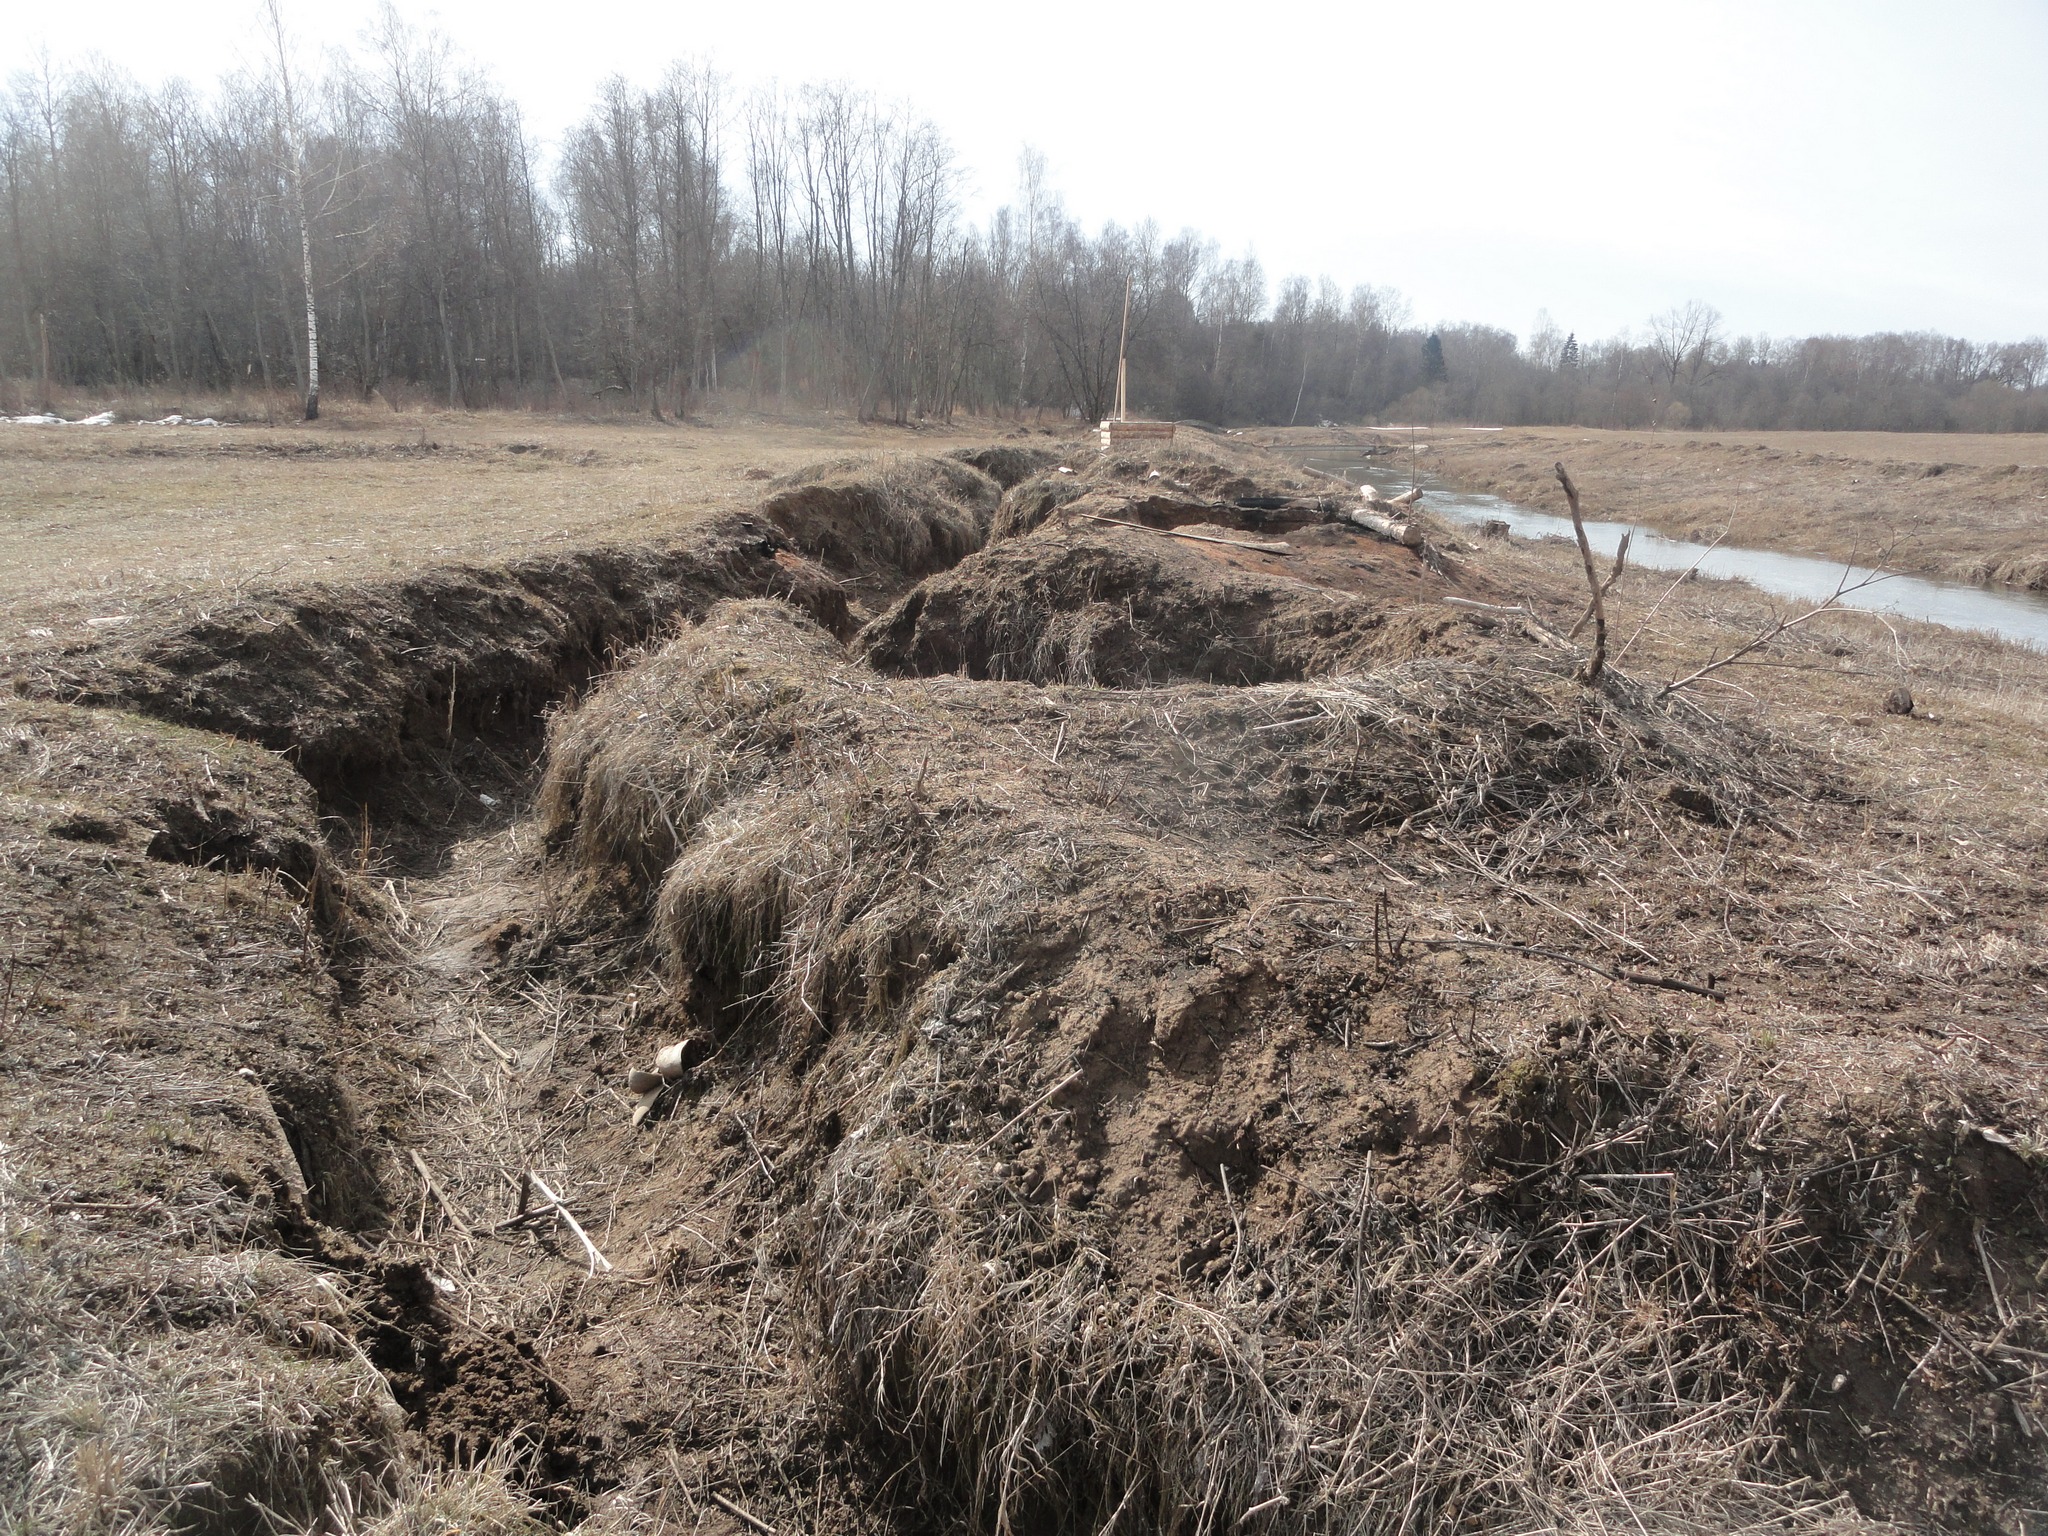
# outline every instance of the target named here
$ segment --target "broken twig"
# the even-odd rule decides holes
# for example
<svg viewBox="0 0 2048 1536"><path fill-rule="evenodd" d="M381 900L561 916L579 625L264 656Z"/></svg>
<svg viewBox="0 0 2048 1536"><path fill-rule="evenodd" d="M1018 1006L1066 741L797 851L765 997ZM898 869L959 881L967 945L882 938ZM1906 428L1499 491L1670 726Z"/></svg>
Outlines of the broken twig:
<svg viewBox="0 0 2048 1536"><path fill-rule="evenodd" d="M1580 956L1543 947L1492 941L1464 935L1445 937L1423 937L1414 941L1431 948L1474 948L1535 956L1591 972L1614 982L1680 992L1719 1002L1727 1001L1726 991L1653 973L1608 967Z"/></svg>
<svg viewBox="0 0 2048 1536"><path fill-rule="evenodd" d="M775 1528L750 1512L733 1500L718 1492L711 1492L709 1496L712 1502L750 1528L764 1536L776 1536Z"/></svg>
<svg viewBox="0 0 2048 1536"><path fill-rule="evenodd" d="M411 1161L420 1175L427 1189L459 1232L466 1237L473 1236L472 1230L430 1170L417 1150L411 1150L410 1155Z"/></svg>

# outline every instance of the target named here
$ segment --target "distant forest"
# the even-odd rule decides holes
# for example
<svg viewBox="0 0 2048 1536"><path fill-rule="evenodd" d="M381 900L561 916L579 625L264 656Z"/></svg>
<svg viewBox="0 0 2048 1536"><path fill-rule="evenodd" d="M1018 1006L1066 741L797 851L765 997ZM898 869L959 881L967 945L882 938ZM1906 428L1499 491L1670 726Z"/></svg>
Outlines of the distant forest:
<svg viewBox="0 0 2048 1536"><path fill-rule="evenodd" d="M1413 324L1397 294L1292 276L1272 286L1254 257L1226 258L1200 233L1075 222L1027 151L1016 201L976 227L959 210L960 171L940 130L844 85L736 94L711 70L678 64L650 90L611 80L545 165L513 104L437 37L410 29L388 10L369 47L295 73L279 26L264 42L274 67L199 91L180 83L152 92L105 68L15 76L0 124L0 373L20 399L57 384L111 392L256 388L449 403L682 413L713 396L731 405L827 407L885 419L1060 410L1092 421L1110 409L1128 283L1133 411L1235 424L1451 419L1637 427L2048 430L2048 342L1985 344L1924 334L1786 339L1728 336L1710 307L1684 303L1615 339Z"/></svg>

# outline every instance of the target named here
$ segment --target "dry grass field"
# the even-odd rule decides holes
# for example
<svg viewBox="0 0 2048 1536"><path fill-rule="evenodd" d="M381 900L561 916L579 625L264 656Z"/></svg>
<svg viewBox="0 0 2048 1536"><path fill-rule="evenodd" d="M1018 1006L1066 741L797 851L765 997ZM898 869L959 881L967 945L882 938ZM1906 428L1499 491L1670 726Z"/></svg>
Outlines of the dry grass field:
<svg viewBox="0 0 2048 1536"><path fill-rule="evenodd" d="M1193 434L1142 460L1043 435L727 421L702 426L438 417L289 428L0 430L6 593L0 732L0 1531L647 1533L1030 1531L2034 1532L2048 1480L2048 656L1925 626L1825 613L1689 687L1670 684L1769 625L1771 605L1742 585L1626 573L1608 595L1610 671L1590 685L1575 552L1423 522L1420 550L1366 536L1330 484L1241 441ZM1615 440L1571 445L1588 497L1662 495L1677 518L1722 508L1736 451ZM1556 440L1441 449L1450 479L1542 460ZM1776 450L1787 505L1843 446Z"/></svg>
<svg viewBox="0 0 2048 1536"><path fill-rule="evenodd" d="M1514 428L1488 432L1448 428L1420 433L1424 467L1462 490L1486 492L1562 516L1566 508L1551 467L1563 459L1586 492L1590 518L1638 523L1677 538L1709 538L1725 529L1730 544L1867 562L1884 550L1893 569L1954 580L2048 587L2048 437L2017 435L1758 432L1754 433L1626 432L1572 428ZM1328 430L1298 429L1258 436L1276 442L1329 439ZM1408 433L1378 435L1405 462ZM1375 433L1345 434L1370 441Z"/></svg>
<svg viewBox="0 0 2048 1536"><path fill-rule="evenodd" d="M828 420L807 424L720 417L710 426L664 426L643 420L600 422L525 414L394 413L330 410L322 423L168 428L122 424L104 428L0 427L0 647L19 648L28 627L69 627L166 602L205 605L267 583L356 580L410 572L424 565L493 561L559 548L669 537L692 520L759 499L758 478L835 454L904 448L929 435Z"/></svg>

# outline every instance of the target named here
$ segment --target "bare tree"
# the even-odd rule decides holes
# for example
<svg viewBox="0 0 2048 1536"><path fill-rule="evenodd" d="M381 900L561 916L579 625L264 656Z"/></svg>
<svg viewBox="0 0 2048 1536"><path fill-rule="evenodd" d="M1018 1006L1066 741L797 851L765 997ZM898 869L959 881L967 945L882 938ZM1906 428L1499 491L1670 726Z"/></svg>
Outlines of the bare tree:
<svg viewBox="0 0 2048 1536"><path fill-rule="evenodd" d="M1713 351L1718 341L1721 315L1711 306L1695 300L1669 310L1651 319L1651 346L1664 382L1667 402L1677 397L1681 375L1686 379L1689 393L1695 391L1703 374L1711 367Z"/></svg>
<svg viewBox="0 0 2048 1536"><path fill-rule="evenodd" d="M280 148L280 180L299 236L305 324L304 419L311 421L319 417L319 335L311 233L305 187L305 143L290 58L281 0L264 0L272 50L273 85L277 93L277 129Z"/></svg>

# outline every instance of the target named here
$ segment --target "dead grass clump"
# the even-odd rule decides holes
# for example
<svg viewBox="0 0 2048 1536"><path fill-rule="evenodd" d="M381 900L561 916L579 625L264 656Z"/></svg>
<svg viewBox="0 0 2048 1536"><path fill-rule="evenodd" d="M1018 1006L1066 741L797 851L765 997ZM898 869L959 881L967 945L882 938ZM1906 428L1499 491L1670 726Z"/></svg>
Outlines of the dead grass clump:
<svg viewBox="0 0 2048 1536"><path fill-rule="evenodd" d="M1052 468L1062 461L1063 455L1075 451L1071 448L1018 446L1013 444L993 444L984 446L954 450L950 455L990 476L1005 492L1033 476Z"/></svg>
<svg viewBox="0 0 2048 1536"><path fill-rule="evenodd" d="M338 1294L296 1261L270 1252L179 1253L136 1240L74 1230L39 1202L11 1168L0 1167L0 1526L42 1532L243 1531L270 1522L310 1528L335 1509L381 1504L392 1465L402 1454L403 1423L384 1380L349 1340L346 1309Z"/></svg>
<svg viewBox="0 0 2048 1536"><path fill-rule="evenodd" d="M948 457L908 458L873 456L836 459L779 477L759 512L806 554L836 571L891 585L944 568L982 546L1002 492L995 480L970 464Z"/></svg>
<svg viewBox="0 0 2048 1536"><path fill-rule="evenodd" d="M829 637L782 602L733 603L597 691L582 707L558 717L551 734L539 801L545 834L552 848L573 844L577 863L626 872L642 891L651 890L707 815L737 789L761 777L772 757L790 750L804 731L830 736L849 724L825 711L797 673L777 665L790 653L832 646Z"/></svg>
<svg viewBox="0 0 2048 1536"><path fill-rule="evenodd" d="M1383 600L1333 591L1260 570L1233 567L1187 544L1127 530L1079 526L997 543L915 588L867 626L855 644L872 665L883 671L921 675L961 672L973 678L1138 687L1183 680L1248 685L1364 668L1423 654L1489 649L1470 613L1415 601L1427 572L1403 573Z"/></svg>
<svg viewBox="0 0 2048 1536"><path fill-rule="evenodd" d="M1501 1105L1516 1157L1469 1156L1471 1184L1428 1201L1384 1191L1367 1156L1341 1185L1303 1190L1291 1232L1233 1213L1226 1265L1206 1295L1150 1290L1120 1280L1113 1219L1032 1198L1005 1157L1029 1139L1007 1130L934 1143L928 1097L906 1103L914 1068L874 1084L819 1203L813 1281L821 1354L848 1413L908 1452L931 1494L948 1500L980 1531L1074 1528L1193 1532L1260 1524L1266 1530L1794 1531L1861 1524L1788 1467L1772 1331L1878 1252L1892 1210L1871 1210L1868 1229L1822 1253L1802 1224L1802 1173L1726 1154L1762 1132L1771 1101L1707 1079L1686 1051L1609 1040L1583 1055L1522 1064L1521 1085L1554 1070L1583 1095ZM1888 1160L1875 1155L1859 1166L1875 1178Z"/></svg>
<svg viewBox="0 0 2048 1536"><path fill-rule="evenodd" d="M2048 590L2048 559L2028 555L2003 558L1981 558L1954 563L1945 574L1951 579L1979 585L1993 584L2013 586L2032 591Z"/></svg>

